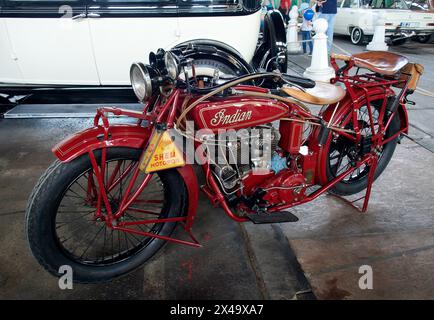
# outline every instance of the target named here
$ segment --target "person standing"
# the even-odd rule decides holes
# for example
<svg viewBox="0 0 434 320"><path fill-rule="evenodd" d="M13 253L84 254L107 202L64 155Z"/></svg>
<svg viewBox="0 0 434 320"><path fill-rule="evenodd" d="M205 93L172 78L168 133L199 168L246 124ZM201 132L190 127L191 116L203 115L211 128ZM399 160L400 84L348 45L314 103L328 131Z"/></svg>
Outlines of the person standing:
<svg viewBox="0 0 434 320"><path fill-rule="evenodd" d="M288 23L289 21L289 12L291 5L291 0L281 0L280 3L279 10L281 13L284 19L285 23Z"/></svg>
<svg viewBox="0 0 434 320"><path fill-rule="evenodd" d="M333 38L334 21L337 11L337 0L319 0L317 1L316 2L316 12L319 12L318 18L324 18L328 23L328 28L326 33L328 38L328 44L327 42L328 51L330 54L332 48Z"/></svg>
<svg viewBox="0 0 434 320"><path fill-rule="evenodd" d="M312 20L314 16L314 13L307 3L302 3L300 7L300 11L303 18L303 21L301 27L301 31L303 43L302 44L303 49L303 53L307 53L307 48L309 45L309 51L308 55L311 56L313 51L313 44L311 36L312 27L313 25ZM307 12L310 14L309 15L305 13ZM308 11L309 9L310 11L309 13Z"/></svg>

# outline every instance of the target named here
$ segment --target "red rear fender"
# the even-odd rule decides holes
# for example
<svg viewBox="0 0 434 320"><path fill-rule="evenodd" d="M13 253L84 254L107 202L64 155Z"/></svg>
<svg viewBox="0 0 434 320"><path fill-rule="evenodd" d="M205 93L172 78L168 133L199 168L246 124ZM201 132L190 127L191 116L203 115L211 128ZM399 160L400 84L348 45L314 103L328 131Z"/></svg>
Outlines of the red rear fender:
<svg viewBox="0 0 434 320"><path fill-rule="evenodd" d="M326 166L328 154L327 155L328 146L318 147L318 137L320 129L318 127L313 130L312 137L308 148L318 152L316 175L316 181L320 184L326 184L328 181L326 174ZM336 104L330 105L320 112L320 114L325 121L330 121L333 114L333 124L338 124L350 111L354 107L353 102L348 94L340 101L335 112ZM408 118L405 106L399 105L398 114L400 118L401 128L404 132L408 132ZM383 99L386 96L383 88L379 87L374 87L369 89L369 95L371 100ZM357 102L363 103L365 99L365 95L361 94Z"/></svg>

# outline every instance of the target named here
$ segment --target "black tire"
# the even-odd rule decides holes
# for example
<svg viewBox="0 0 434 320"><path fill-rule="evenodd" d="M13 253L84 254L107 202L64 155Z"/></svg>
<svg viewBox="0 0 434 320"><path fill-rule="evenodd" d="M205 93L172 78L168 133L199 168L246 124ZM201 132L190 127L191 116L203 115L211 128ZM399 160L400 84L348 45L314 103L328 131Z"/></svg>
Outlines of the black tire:
<svg viewBox="0 0 434 320"><path fill-rule="evenodd" d="M272 11L268 11L264 18L264 27L263 38L257 47L252 62L255 69L261 68L267 71L271 71L276 69L276 67L283 73L287 73L288 64L286 46L286 30L283 16L277 9ZM276 59L280 52L281 58L278 62Z"/></svg>
<svg viewBox="0 0 434 320"><path fill-rule="evenodd" d="M431 35L423 35L419 36L416 36L415 40L420 43L428 43L430 41L431 37Z"/></svg>
<svg viewBox="0 0 434 320"><path fill-rule="evenodd" d="M211 81L213 80L215 71L219 71L219 80L224 82L234 78L254 72L253 67L247 62L243 58L240 53L233 48L226 44L218 41L206 39L196 39L178 44L174 49L181 49L185 58L193 59L196 70L196 80L203 80L206 87L216 85ZM193 81L191 85L196 85ZM199 70L202 68L203 72Z"/></svg>
<svg viewBox="0 0 434 320"><path fill-rule="evenodd" d="M358 178L356 174L354 181L351 178L347 181L343 180L335 185L331 190L333 192L339 195L351 195L363 191L367 186L369 169L365 167L362 172L361 171ZM398 140L398 136L385 145L380 155L375 174L374 179L377 179L386 168L394 152ZM327 179L330 181L337 176L336 171L340 172L340 168L332 168L330 157L333 151L330 151L333 147L334 140L337 145L343 143L352 144L348 139L342 138L335 139L331 133L325 146L328 146L328 154L326 168ZM400 127L400 121L399 116L397 113L392 120L384 138L386 139L396 133ZM381 105L380 102L376 105Z"/></svg>
<svg viewBox="0 0 434 320"><path fill-rule="evenodd" d="M366 38L362 29L358 27L355 27L351 29L351 33L350 38L351 36L351 42L355 45L361 45L366 42Z"/></svg>
<svg viewBox="0 0 434 320"><path fill-rule="evenodd" d="M224 64L226 69L227 68L234 70L239 75L249 74L255 71L252 67L241 55L236 49L222 42L208 39L197 39L184 42L177 45L174 49L181 49L185 58L190 58L196 60L200 59L205 60L215 60ZM193 46L195 50L188 50L189 46Z"/></svg>
<svg viewBox="0 0 434 320"><path fill-rule="evenodd" d="M9 99L0 95L0 114L1 114L13 108L16 104L9 101Z"/></svg>
<svg viewBox="0 0 434 320"><path fill-rule="evenodd" d="M104 259L99 263L87 263L76 258L64 248L58 236L56 216L58 215L59 207L71 185L91 168L90 158L86 154L66 164L56 160L40 178L30 197L26 213L26 228L28 241L31 251L40 264L48 271L55 276L62 276L58 273L60 265L70 265L73 270L73 281L80 283L91 283L107 281L135 270L154 255L163 245L167 241L149 237L144 237L137 244L137 248L132 248L110 261ZM164 200L161 205L160 217L174 217L182 215L184 201L186 193L185 186L180 175L174 169L159 172L157 177L161 182ZM129 148L108 148L107 153L107 161L123 160L138 161L142 150ZM150 231L160 235L169 236L176 227L176 222L156 223ZM84 231L79 228L78 232L80 237L85 238ZM101 156L101 152L96 152L97 162ZM128 240L125 236L126 243L128 249ZM103 248L102 255L105 255L105 248ZM112 250L113 248L113 231L112 233ZM104 246L107 244L104 237ZM121 239L120 233L117 239ZM92 221L89 225L96 222Z"/></svg>
<svg viewBox="0 0 434 320"><path fill-rule="evenodd" d="M405 44L407 41L407 40L405 37L404 39L394 40L392 40L392 44L393 46L397 46Z"/></svg>
<svg viewBox="0 0 434 320"><path fill-rule="evenodd" d="M200 69L201 67L205 69L209 69L211 72L208 74L201 74L197 71L196 78L204 80L206 84L211 81L213 76L212 74L214 70L218 70L220 74L221 79L227 80L241 76L247 74L241 71L234 66L227 63L224 59L220 59L219 57L215 57L207 59L198 57L199 58L195 58L194 63L196 69ZM222 77L223 74L226 77Z"/></svg>

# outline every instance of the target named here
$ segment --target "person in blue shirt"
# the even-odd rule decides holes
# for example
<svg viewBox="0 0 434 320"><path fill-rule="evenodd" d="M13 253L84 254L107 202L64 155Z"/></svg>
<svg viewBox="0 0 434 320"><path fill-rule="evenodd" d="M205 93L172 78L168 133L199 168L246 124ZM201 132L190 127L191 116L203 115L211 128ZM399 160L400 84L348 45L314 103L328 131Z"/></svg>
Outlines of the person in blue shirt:
<svg viewBox="0 0 434 320"><path fill-rule="evenodd" d="M313 44L311 36L312 26L312 20L314 17L314 13L311 8L310 8L308 3L305 2L301 3L299 11L300 11L303 18L303 21L301 27L301 31L303 43L302 42L303 52L307 54L307 46L309 46L309 51L308 55L311 56L312 54L313 48ZM306 13L309 9L311 12L312 17L308 16Z"/></svg>
<svg viewBox="0 0 434 320"><path fill-rule="evenodd" d="M317 12L319 12L318 18L324 18L328 23L327 35L328 39L328 52L330 53L332 48L333 38L334 21L337 11L337 0L320 0L316 1Z"/></svg>

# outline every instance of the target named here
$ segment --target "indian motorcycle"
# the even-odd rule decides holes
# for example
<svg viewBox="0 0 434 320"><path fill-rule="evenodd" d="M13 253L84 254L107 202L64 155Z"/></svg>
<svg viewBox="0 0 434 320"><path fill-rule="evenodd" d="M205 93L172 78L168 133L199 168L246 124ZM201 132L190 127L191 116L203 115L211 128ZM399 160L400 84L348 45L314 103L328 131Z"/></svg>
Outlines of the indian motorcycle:
<svg viewBox="0 0 434 320"><path fill-rule="evenodd" d="M28 239L32 252L41 265L57 277L60 265L68 265L73 268L75 281L88 283L108 280L132 271L147 261L167 242L197 247L202 247L191 231L198 209L198 193L199 187L215 206L220 206L229 217L238 222L269 223L297 221L297 217L286 210L313 200L327 191L342 198L362 212L366 212L373 182L386 168L400 139L409 132L406 103L424 69L421 65L409 63L405 57L389 52L365 52L351 56L333 55L330 59L337 76L329 83L316 83L310 80L275 72L258 72L223 81L218 75L201 77L195 73L194 61L184 58L181 51L159 51L150 55L150 64L135 63L131 66L130 73L133 90L144 106L142 112L110 107L98 108L92 127L71 136L51 149L57 158L40 179L30 197L26 215ZM192 163L187 162L184 154L173 141L174 133L194 143L204 175L204 182L200 187ZM229 161L229 155L237 155L244 144L257 151L244 160ZM136 119L126 124L110 124L108 114L127 116ZM209 156L212 148L224 148L225 161L213 161ZM224 129L244 133L229 139L218 139L217 132ZM187 130L187 122L193 122L196 130L208 130L201 138ZM188 241L172 235L177 224L185 231ZM311 113L306 104L323 106L318 114ZM353 67L364 69L367 73L348 75ZM357 199L348 201L348 196L357 195Z"/></svg>

